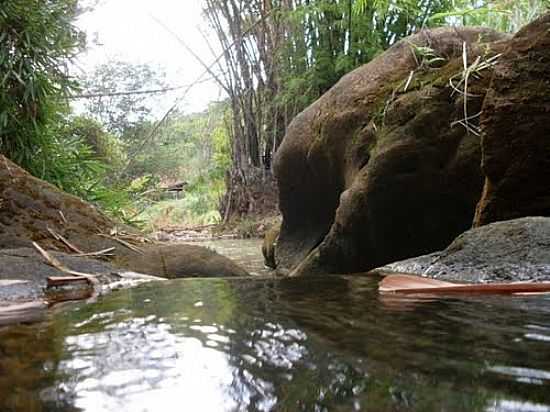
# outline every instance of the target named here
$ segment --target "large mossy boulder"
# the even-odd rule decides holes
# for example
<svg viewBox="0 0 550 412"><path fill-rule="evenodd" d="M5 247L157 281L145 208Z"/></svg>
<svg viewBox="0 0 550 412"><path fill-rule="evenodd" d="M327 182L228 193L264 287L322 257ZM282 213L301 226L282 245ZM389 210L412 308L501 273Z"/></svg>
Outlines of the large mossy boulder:
<svg viewBox="0 0 550 412"><path fill-rule="evenodd" d="M277 262L291 270L290 275L361 272L395 261L444 249L456 236L470 228L501 220L533 215L550 216L550 105L550 14L538 19L511 37L478 28L442 29L423 31L398 43L368 64L343 77L335 86L294 120L276 156L274 165L280 193L280 207L284 219L277 247ZM466 53L467 70L464 69L463 46ZM432 56L443 57L434 66Z"/></svg>
<svg viewBox="0 0 550 412"><path fill-rule="evenodd" d="M524 218L498 222L469 230L458 237L446 249L442 251L389 264L375 270L384 274L396 273L408 273L448 281L454 281L468 283L481 283L523 281L533 281L537 282L550 281L550 217L527 217Z"/></svg>
<svg viewBox="0 0 550 412"><path fill-rule="evenodd" d="M274 168L278 182L283 223L277 247L277 260L281 266L294 269L292 275L364 271L389 262L442 249L456 236L470 227L483 185L480 138L456 123L465 117L463 96L448 85L451 78L461 79L463 44L471 62L478 57L488 58L499 50L497 44L507 37L482 28L425 30L399 42L374 60L345 76L328 92L293 120L275 159ZM468 102L468 117L479 112L491 77L480 72L480 78L470 81L468 93L480 96ZM433 67L425 55L427 49L444 60Z"/></svg>

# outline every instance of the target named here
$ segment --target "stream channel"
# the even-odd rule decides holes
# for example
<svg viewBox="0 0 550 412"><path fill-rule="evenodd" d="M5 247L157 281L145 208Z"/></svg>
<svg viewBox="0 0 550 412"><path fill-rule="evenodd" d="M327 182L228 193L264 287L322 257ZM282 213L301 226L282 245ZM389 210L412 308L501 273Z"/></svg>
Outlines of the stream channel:
<svg viewBox="0 0 550 412"><path fill-rule="evenodd" d="M110 294L93 303L77 303L50 312L45 322L0 328L0 411L271 411L550 411L550 296L441 298L416 298L377 294L377 279L369 276L328 276L317 278L279 279L257 276L253 278L215 279L189 279L152 283ZM250 272L261 272L258 242L223 241L209 245L247 265Z"/></svg>

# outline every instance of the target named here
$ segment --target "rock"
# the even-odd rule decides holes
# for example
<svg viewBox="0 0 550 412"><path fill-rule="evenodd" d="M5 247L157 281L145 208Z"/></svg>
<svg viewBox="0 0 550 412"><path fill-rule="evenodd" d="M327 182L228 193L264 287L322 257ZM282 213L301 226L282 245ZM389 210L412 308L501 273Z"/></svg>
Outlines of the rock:
<svg viewBox="0 0 550 412"><path fill-rule="evenodd" d="M90 204L74 196L67 194L50 184L34 177L4 157L0 155L0 251L4 254L4 259L9 259L8 252L1 249L28 247L35 241L45 249L74 253L60 240L55 238L54 234L59 235L68 240L70 244L85 252L93 252L114 247L115 260L110 264L90 259L74 258L76 264L85 268L94 263L100 266L88 268L93 272L97 270L114 271L117 265L156 276L182 277L191 276L246 276L247 272L228 259L206 248L187 245L159 246L147 244L138 245L145 251L142 256L116 240L116 234L122 230L140 238L138 231L129 227L116 224ZM52 268L44 267L42 261L35 259L35 253L33 249L25 254L18 254L17 259L26 258L28 262L18 260L12 264L21 269L22 277L13 277L13 279L25 279L25 273L31 274L39 268L43 278L60 272ZM33 290L38 294L43 283L34 281ZM66 256L69 261L73 258Z"/></svg>
<svg viewBox="0 0 550 412"><path fill-rule="evenodd" d="M505 282L524 281L550 281L550 217L527 217L518 219L494 223L481 227L472 229L459 236L445 250L427 255L392 263L374 270L375 272L390 273L394 272L415 274L440 280L470 283Z"/></svg>
<svg viewBox="0 0 550 412"><path fill-rule="evenodd" d="M291 124L275 159L274 168L279 187L280 207L283 219L276 255L279 266L293 269L291 275L326 273L348 273L368 270L389 262L434 251L446 247L457 235L470 228L483 185L483 177L480 169L481 151L479 138L459 126L451 127L452 123L464 118L462 97L448 86L450 78L461 74L463 42L467 43L469 60L497 52L505 36L482 28L451 28L424 31L399 42L374 60L343 77L333 88L298 116ZM476 81L472 79L468 92L482 97L468 101L469 116L479 112L491 78L490 72ZM416 57L412 44L429 47L447 60L441 68L418 67L421 56ZM412 80L403 91L412 71ZM481 42L491 42L491 48Z"/></svg>
<svg viewBox="0 0 550 412"><path fill-rule="evenodd" d="M0 249L23 247L32 247L32 241L38 241L42 247L49 250L70 251L63 243L55 239L48 230L52 230L69 240L71 244L87 252L96 251L110 247L121 247L116 241L100 236L99 233L109 233L116 225L92 205L62 191L50 184L34 177L24 170L0 154ZM125 230L132 231L132 229L125 226Z"/></svg>
<svg viewBox="0 0 550 412"><path fill-rule="evenodd" d="M47 298L44 290L47 284L47 278L53 276L66 276L68 275L47 264L43 257L34 249L28 248L0 250L0 306L4 306L9 304L33 301L41 301ZM67 267L72 270L89 274L98 275L99 285L106 288L110 284L121 281L125 277L118 268L107 262L81 257L72 256L59 252L50 253ZM140 276L133 276L135 282L129 282L134 284L140 280L152 280L148 277ZM101 293L104 289L96 291Z"/></svg>
<svg viewBox="0 0 550 412"><path fill-rule="evenodd" d="M277 264L275 256L276 254L276 246L280 231L280 224L278 224L266 231L263 241L262 246L262 254L264 258L264 265L269 268L273 269L277 269Z"/></svg>
<svg viewBox="0 0 550 412"><path fill-rule="evenodd" d="M495 68L489 91L484 101L481 122L483 130L482 139L482 168L486 177L483 195L478 205L475 221L476 227L492 222L526 216L550 216L550 192L548 184L550 180L550 16L549 13L518 32L510 42Z"/></svg>
<svg viewBox="0 0 550 412"><path fill-rule="evenodd" d="M143 254L131 253L125 256L120 256L114 261L117 265L140 273L144 273L169 278L200 277L218 277L249 276L248 272L229 259L208 248L200 246L187 244L174 244L170 245L154 245L143 249Z"/></svg>

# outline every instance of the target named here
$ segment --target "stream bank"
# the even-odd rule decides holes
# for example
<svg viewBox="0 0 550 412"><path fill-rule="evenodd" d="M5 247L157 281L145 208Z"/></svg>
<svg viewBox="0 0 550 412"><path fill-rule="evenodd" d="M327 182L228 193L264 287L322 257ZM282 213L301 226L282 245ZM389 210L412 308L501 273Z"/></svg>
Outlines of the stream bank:
<svg viewBox="0 0 550 412"><path fill-rule="evenodd" d="M20 309L10 310L7 306L35 303L40 306L45 302L52 304L61 301L89 298L122 287L128 287L158 278L227 276L249 276L248 272L237 264L213 250L203 246L180 243L165 244L154 240L131 227L115 223L92 205L62 191L52 185L34 177L6 158L0 155L0 315L7 319L13 319L13 313Z"/></svg>

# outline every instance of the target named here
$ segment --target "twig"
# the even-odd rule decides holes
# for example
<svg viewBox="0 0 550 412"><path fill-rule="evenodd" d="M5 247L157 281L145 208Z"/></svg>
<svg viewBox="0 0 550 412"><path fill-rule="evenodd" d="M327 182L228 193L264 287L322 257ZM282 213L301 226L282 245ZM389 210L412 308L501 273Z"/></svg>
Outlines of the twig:
<svg viewBox="0 0 550 412"><path fill-rule="evenodd" d="M482 97L479 95L468 93L469 85L469 81L470 77L479 78L479 73L483 70L490 68L496 65L497 61L501 54L494 55L486 60L482 61L479 55L471 65L468 65L467 47L466 42L463 42L463 51L462 55L463 65L463 70L461 73L461 80L455 85L454 81L457 75L450 78L449 81L450 86L453 90L452 95L456 92L463 96L463 110L464 118L450 124L453 126L459 124L465 128L467 132L480 136L480 131L479 127L469 123L469 120L479 117L481 112L471 116L468 115L468 97Z"/></svg>
<svg viewBox="0 0 550 412"><path fill-rule="evenodd" d="M135 252L143 255L144 253L141 249L117 237L104 234L99 234L99 236L106 237L118 242L129 249Z"/></svg>
<svg viewBox="0 0 550 412"><path fill-rule="evenodd" d="M64 286L70 284L84 281L88 282L88 278L83 276L72 276L70 277L48 277L47 280L47 287L53 287Z"/></svg>
<svg viewBox="0 0 550 412"><path fill-rule="evenodd" d="M82 253L74 255L72 256L79 257L84 257L103 256L112 256L114 255L109 253L113 251L117 248L113 247L109 247L111 248L104 249L96 252Z"/></svg>
<svg viewBox="0 0 550 412"><path fill-rule="evenodd" d="M25 322L33 322L42 319L48 306L47 302L43 301L37 301L39 302L34 302L12 305L5 307L0 307L0 326L9 325L9 324Z"/></svg>
<svg viewBox="0 0 550 412"><path fill-rule="evenodd" d="M67 224L68 223L67 220L64 215L62 211L60 210L58 210L59 215L60 215L63 222L63 223Z"/></svg>
<svg viewBox="0 0 550 412"><path fill-rule="evenodd" d="M92 93L72 95L66 96L70 99L85 99L103 97L107 97L126 96L130 95L151 94L156 94L183 89L189 87L189 85L181 85L179 86L175 86L158 89L144 90L139 90L117 91L98 93ZM202 82L206 82L212 80L209 78L202 80Z"/></svg>
<svg viewBox="0 0 550 412"><path fill-rule="evenodd" d="M10 177L13 178L14 176L12 172L12 170L10 166L9 165L7 158L4 156L2 156L3 158L4 163Z"/></svg>
<svg viewBox="0 0 550 412"><path fill-rule="evenodd" d="M70 250L79 254L85 254L85 252L84 252L73 245L65 238L61 235L49 228L47 228L47 229L52 236L57 240L61 242L67 246Z"/></svg>
<svg viewBox="0 0 550 412"><path fill-rule="evenodd" d="M88 288L68 289L60 291L55 290L53 293L51 288L49 288L47 296L47 301L49 305L53 305L64 302L71 301L75 301L93 298L95 294L95 288ZM59 284L57 285L51 285L54 286L63 286L63 284Z"/></svg>
<svg viewBox="0 0 550 412"><path fill-rule="evenodd" d="M413 78L415 71L413 70L411 70L410 74L406 83L403 91L406 92Z"/></svg>

